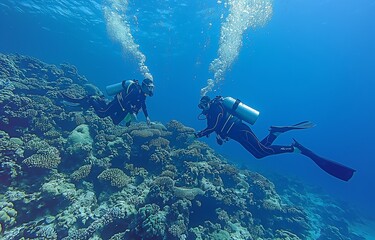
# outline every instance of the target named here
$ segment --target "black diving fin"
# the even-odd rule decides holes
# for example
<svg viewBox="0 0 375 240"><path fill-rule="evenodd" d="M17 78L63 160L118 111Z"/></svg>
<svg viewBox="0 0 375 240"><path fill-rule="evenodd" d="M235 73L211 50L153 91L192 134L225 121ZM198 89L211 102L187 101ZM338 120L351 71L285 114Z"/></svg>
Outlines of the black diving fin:
<svg viewBox="0 0 375 240"><path fill-rule="evenodd" d="M294 139L293 138L294 142L293 146L297 148L302 152L300 153L308 157L314 161L321 169L325 171L329 174L344 181L346 181L350 180L356 170L353 169L336 162L329 160L319 156L310 150L306 148L299 143Z"/></svg>
<svg viewBox="0 0 375 240"><path fill-rule="evenodd" d="M269 129L270 132L273 133L283 133L291 130L295 130L306 129L311 128L315 126L315 124L309 121L304 121L293 125L287 126L271 126Z"/></svg>
<svg viewBox="0 0 375 240"><path fill-rule="evenodd" d="M69 96L62 92L60 92L61 96L62 96L62 100L68 103L71 103L71 106L81 107L85 108L89 108L91 106L90 97L91 96L86 96L82 98L76 98Z"/></svg>

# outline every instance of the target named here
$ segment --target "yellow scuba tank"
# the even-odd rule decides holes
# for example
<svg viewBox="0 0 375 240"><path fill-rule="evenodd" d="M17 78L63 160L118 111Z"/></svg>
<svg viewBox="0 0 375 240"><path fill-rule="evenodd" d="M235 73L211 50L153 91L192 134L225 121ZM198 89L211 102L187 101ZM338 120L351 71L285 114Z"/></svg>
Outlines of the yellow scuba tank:
<svg viewBox="0 0 375 240"><path fill-rule="evenodd" d="M124 89L127 89L128 92L128 88L136 81L132 80L124 80L124 81L114 84L106 86L106 91L109 96L115 95L120 92Z"/></svg>
<svg viewBox="0 0 375 240"><path fill-rule="evenodd" d="M231 114L232 114L248 123L253 125L256 121L259 115L259 111L256 110L250 107L243 103L238 99L235 99L231 97L225 97L222 99L223 105Z"/></svg>

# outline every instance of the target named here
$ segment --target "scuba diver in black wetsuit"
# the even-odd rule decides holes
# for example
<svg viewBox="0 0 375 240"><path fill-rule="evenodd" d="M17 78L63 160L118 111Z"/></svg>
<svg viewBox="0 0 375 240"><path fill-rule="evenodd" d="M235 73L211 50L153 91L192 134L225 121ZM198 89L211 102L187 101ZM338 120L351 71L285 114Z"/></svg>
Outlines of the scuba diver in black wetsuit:
<svg viewBox="0 0 375 240"><path fill-rule="evenodd" d="M355 170L332 161L322 158L300 144L296 140L291 146L286 146L272 145L279 134L292 130L299 129L305 129L313 127L313 123L306 121L290 126L271 126L269 134L260 142L249 126L242 122L241 118L252 124L253 124L260 113L239 101L229 97L225 98L219 96L212 100L207 96L203 96L198 106L202 110L202 114L206 116L207 122L207 128L194 134L196 138L207 136L213 132L217 133L217 143L221 146L225 140L233 139L238 142L255 157L259 159L270 155L295 152L300 153L310 158L321 168L328 173L342 180L347 181L351 178Z"/></svg>
<svg viewBox="0 0 375 240"><path fill-rule="evenodd" d="M147 96L153 96L154 85L152 80L147 78L143 80L140 86L137 80L130 80L124 81L119 84L109 86L115 86L116 90L111 90L113 94L117 94L111 102L107 104L103 96L89 96L82 99L75 99L68 96L62 93L64 100L67 100L68 102L79 103L81 106L88 107L92 106L99 117L103 118L109 116L112 120L115 125L118 125L121 121L125 119L125 125L129 126L132 120L135 119L140 109L142 109L148 125L150 125L151 121L148 114L145 101ZM107 90L108 93L108 86Z"/></svg>

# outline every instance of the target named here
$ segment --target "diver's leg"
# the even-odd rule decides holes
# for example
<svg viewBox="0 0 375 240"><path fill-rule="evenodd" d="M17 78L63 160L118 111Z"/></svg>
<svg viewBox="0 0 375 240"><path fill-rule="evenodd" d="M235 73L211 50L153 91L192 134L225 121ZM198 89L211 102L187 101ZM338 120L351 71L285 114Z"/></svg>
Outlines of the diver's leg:
<svg viewBox="0 0 375 240"><path fill-rule="evenodd" d="M123 120L128 113L127 111L123 111L121 108L116 111L111 113L113 114L110 115L110 116L114 124L117 125Z"/></svg>
<svg viewBox="0 0 375 240"><path fill-rule="evenodd" d="M109 116L114 112L115 112L117 108L116 105L117 101L114 100L107 104L106 104L104 100L100 100L95 99L91 100L91 104L93 107L97 115L101 118L103 118Z"/></svg>
<svg viewBox="0 0 375 240"><path fill-rule="evenodd" d="M115 125L118 125L125 117L128 113L128 111L124 111L120 105L117 99L112 100L109 104L106 104L104 100L99 99L92 102L92 105L97 115L102 118L109 116L112 120Z"/></svg>
<svg viewBox="0 0 375 240"><path fill-rule="evenodd" d="M61 97L62 97L62 100L70 103L77 104L77 106L79 106L85 108L89 108L91 106L90 103L90 98L91 97L87 96L80 98L78 98L72 97L62 92L59 92Z"/></svg>
<svg viewBox="0 0 375 240"><path fill-rule="evenodd" d="M277 135L276 135L271 132L261 141L261 145L262 144L265 146L269 146L274 142L277 137Z"/></svg>
<svg viewBox="0 0 375 240"><path fill-rule="evenodd" d="M291 146L282 146L274 145L266 146L261 143L250 128L247 125L243 124L238 124L240 125L236 125L229 137L237 141L247 150L253 155L257 158L262 158L271 155L285 153L290 153L294 151L294 148Z"/></svg>

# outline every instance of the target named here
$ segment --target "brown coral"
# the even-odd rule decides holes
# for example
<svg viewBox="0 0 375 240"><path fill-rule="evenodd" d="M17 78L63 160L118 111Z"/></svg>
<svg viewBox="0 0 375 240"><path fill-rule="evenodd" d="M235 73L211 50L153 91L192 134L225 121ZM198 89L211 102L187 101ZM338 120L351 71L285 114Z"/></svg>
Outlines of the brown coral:
<svg viewBox="0 0 375 240"><path fill-rule="evenodd" d="M192 137L192 134L196 131L192 128L186 127L181 123L175 120L171 120L166 126L168 130L172 133L169 139L175 146L179 147L183 147L187 146Z"/></svg>
<svg viewBox="0 0 375 240"><path fill-rule="evenodd" d="M145 142L152 138L154 136L153 132L147 129L140 130L136 129L138 130L133 130L130 134L133 138L135 140L139 142Z"/></svg>
<svg viewBox="0 0 375 240"><path fill-rule="evenodd" d="M53 122L51 122L51 119L46 116L40 116L42 117L32 119L32 122L34 126L33 126L35 130L42 133L46 133L47 132L53 128Z"/></svg>
<svg viewBox="0 0 375 240"><path fill-rule="evenodd" d="M152 153L150 157L150 161L154 162L155 163L160 163L165 164L170 161L170 155L168 151L164 149L160 148L157 148L154 153Z"/></svg>
<svg viewBox="0 0 375 240"><path fill-rule="evenodd" d="M149 147L152 148L159 148L157 147L164 148L169 148L169 143L170 143L167 139L160 137L152 139L149 142Z"/></svg>
<svg viewBox="0 0 375 240"><path fill-rule="evenodd" d="M24 164L29 167L33 167L51 169L57 168L61 161L61 159L59 155L59 151L54 147L49 147L45 149L40 149L38 152L23 160L23 164Z"/></svg>
<svg viewBox="0 0 375 240"><path fill-rule="evenodd" d="M91 164L87 164L89 165L84 165L82 166L71 174L71 178L75 181L77 181L86 177L90 174L92 166Z"/></svg>
<svg viewBox="0 0 375 240"><path fill-rule="evenodd" d="M174 181L169 177L158 177L154 180L154 184L162 188L163 189L169 189L173 188L174 185Z"/></svg>
<svg viewBox="0 0 375 240"><path fill-rule="evenodd" d="M116 168L109 168L111 169L104 170L98 177L98 179L104 181L108 181L112 187L113 186L119 188L121 188L127 185L129 181L129 177L120 169Z"/></svg>
<svg viewBox="0 0 375 240"><path fill-rule="evenodd" d="M179 162L190 161L201 161L203 160L203 156L199 151L199 150L194 148L192 149L178 149L171 152L171 155L175 161Z"/></svg>
<svg viewBox="0 0 375 240"><path fill-rule="evenodd" d="M68 86L70 87L66 89L63 91L63 94L71 98L78 98L76 99L82 98L87 95L86 94L85 89L81 86L76 84L72 84Z"/></svg>

